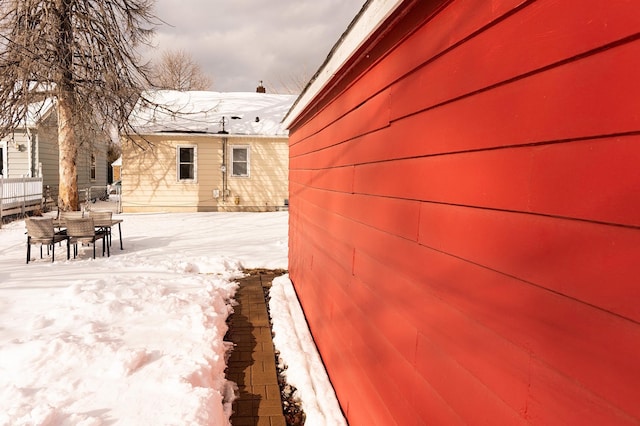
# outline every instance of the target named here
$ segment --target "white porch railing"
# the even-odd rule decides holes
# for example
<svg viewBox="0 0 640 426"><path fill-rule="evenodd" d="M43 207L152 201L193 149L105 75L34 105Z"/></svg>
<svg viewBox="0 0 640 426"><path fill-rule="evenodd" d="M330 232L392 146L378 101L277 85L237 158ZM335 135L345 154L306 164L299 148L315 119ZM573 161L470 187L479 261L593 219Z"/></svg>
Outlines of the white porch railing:
<svg viewBox="0 0 640 426"><path fill-rule="evenodd" d="M4 178L0 177L0 227L2 222L2 217L14 214L23 214L30 210L33 210L41 207L43 198L43 183L42 178Z"/></svg>

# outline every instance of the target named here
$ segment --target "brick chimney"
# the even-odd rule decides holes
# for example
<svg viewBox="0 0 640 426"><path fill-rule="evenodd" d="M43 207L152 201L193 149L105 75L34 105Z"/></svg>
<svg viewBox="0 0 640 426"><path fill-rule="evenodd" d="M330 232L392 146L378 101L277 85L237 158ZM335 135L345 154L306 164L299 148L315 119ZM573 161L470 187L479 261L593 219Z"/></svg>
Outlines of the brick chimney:
<svg viewBox="0 0 640 426"><path fill-rule="evenodd" d="M261 80L260 83L257 87L256 90L257 93L266 93L266 89L263 85L263 83Z"/></svg>

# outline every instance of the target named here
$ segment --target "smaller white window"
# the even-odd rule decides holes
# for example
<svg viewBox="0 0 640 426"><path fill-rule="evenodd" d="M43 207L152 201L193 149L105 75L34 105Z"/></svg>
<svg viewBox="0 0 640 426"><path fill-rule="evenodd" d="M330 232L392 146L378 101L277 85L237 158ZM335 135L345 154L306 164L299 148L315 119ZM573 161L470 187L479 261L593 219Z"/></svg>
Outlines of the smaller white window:
<svg viewBox="0 0 640 426"><path fill-rule="evenodd" d="M239 177L249 177L249 146L234 146L231 148L232 162L232 176Z"/></svg>
<svg viewBox="0 0 640 426"><path fill-rule="evenodd" d="M196 146L189 146L179 145L177 148L177 177L178 181L192 180L196 180Z"/></svg>

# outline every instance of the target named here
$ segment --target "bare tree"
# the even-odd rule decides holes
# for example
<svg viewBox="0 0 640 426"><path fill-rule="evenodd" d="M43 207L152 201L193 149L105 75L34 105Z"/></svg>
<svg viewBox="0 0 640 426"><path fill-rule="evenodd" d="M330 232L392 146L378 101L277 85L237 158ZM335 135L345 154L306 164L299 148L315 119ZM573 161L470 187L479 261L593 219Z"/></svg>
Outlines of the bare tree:
<svg viewBox="0 0 640 426"><path fill-rule="evenodd" d="M195 90L207 90L211 88L212 84L212 79L203 72L199 64L194 60L192 56L183 50L169 50L163 52L161 59L158 63L154 65L151 77L152 83L156 88L184 91Z"/></svg>
<svg viewBox="0 0 640 426"><path fill-rule="evenodd" d="M141 64L135 49L142 43L148 44L157 20L153 14L153 0L0 0L0 137L5 136L23 123L29 106L51 96L56 99L58 120L59 168L59 208L63 210L77 210L79 206L76 164L79 146L98 130L109 132L115 126L120 130L128 130L127 117L148 81L146 75L149 71Z"/></svg>
<svg viewBox="0 0 640 426"><path fill-rule="evenodd" d="M285 75L280 75L276 82L271 81L267 82L267 88L270 93L295 94L299 94L304 90L313 74L305 64L303 67L294 71L290 71Z"/></svg>

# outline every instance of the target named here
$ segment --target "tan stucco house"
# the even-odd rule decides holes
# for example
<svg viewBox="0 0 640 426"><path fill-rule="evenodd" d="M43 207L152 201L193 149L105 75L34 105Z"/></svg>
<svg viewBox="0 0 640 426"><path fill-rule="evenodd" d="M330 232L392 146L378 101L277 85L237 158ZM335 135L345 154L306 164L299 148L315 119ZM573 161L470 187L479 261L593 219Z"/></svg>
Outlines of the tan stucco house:
<svg viewBox="0 0 640 426"><path fill-rule="evenodd" d="M145 93L145 99L152 102L139 103L132 113L130 123L137 133L122 140L122 207L124 212L155 212L160 211L183 212L212 211L267 211L281 209L288 204L288 133L281 124L282 119L295 100L296 96L246 92L227 93L198 91L186 92L160 90Z"/></svg>

